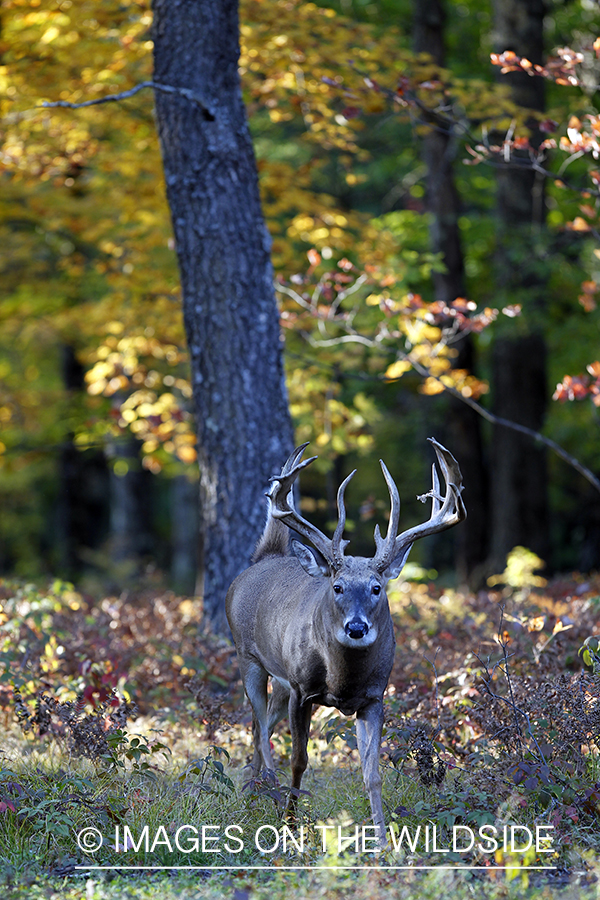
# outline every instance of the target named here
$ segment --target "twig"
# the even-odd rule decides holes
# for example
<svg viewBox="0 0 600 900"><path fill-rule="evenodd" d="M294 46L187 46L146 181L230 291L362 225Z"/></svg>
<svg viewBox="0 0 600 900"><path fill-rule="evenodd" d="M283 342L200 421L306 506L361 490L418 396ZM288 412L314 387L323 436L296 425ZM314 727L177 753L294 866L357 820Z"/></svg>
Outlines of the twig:
<svg viewBox="0 0 600 900"><path fill-rule="evenodd" d="M523 747L521 729L517 714L523 717L527 724L527 731L529 736L536 747L543 765L547 765L544 753L541 749L533 731L530 719L528 714L517 706L512 695L512 686L508 672L507 664L509 658L506 652L506 645L501 643L503 650L503 665L497 664L501 669L507 678L511 695L511 700L493 691L491 687L490 688L493 672L491 674L488 666L476 652L474 655L485 669L485 676L482 675L483 685L487 694L494 700L499 701L509 706L514 713L519 747Z"/></svg>
<svg viewBox="0 0 600 900"><path fill-rule="evenodd" d="M150 88L165 93L178 95L194 102L199 105L208 121L214 121L215 113L208 107L203 99L193 91L183 87L177 87L152 81L146 81L138 84L132 88L117 94L111 94L78 103L63 100L55 101L45 101L33 108L61 108L78 109L110 102L120 101L133 96L143 89Z"/></svg>
<svg viewBox="0 0 600 900"><path fill-rule="evenodd" d="M452 137L458 133L475 145L483 143L486 149L487 156L481 154L479 161L493 168L529 168L547 178L563 184L573 192L600 198L600 190L590 185L578 187L562 178L562 171L576 158L582 155L581 150L569 157L557 174L545 168L539 162L543 155L528 158L515 156L508 141L508 133L503 147L495 149L489 145L486 123L501 118L501 114L490 116L485 120L474 118L468 123L462 118L457 117L451 107L445 106L442 110L430 108L411 91L406 91L402 98L398 96L397 92L380 84L378 88L380 93L392 103L401 103L403 107L410 107L412 113L415 109L420 113L413 118L413 125L427 124L437 132ZM483 140L479 140L470 127L482 125ZM360 77L369 78L368 73L362 71L352 62L350 66ZM514 133L513 122L511 128Z"/></svg>
<svg viewBox="0 0 600 900"><path fill-rule="evenodd" d="M506 427L519 432L550 448L564 461L578 471L600 493L600 481L589 469L568 453L559 444L535 430L528 427L497 416L486 409L470 397L466 397L454 388L445 384L440 377L433 374L429 369L413 359L409 354L399 353L401 357L407 360L420 375L432 378L444 387L445 391L472 408L481 416L492 424Z"/></svg>
<svg viewBox="0 0 600 900"><path fill-rule="evenodd" d="M407 361L421 376L431 378L443 387L444 391L472 408L484 419L494 425L505 427L521 433L548 447L558 456L577 471L600 493L600 480L585 466L561 447L558 443L533 429L496 415L490 412L470 397L466 397L459 391L448 385L438 376L434 374L425 366L410 355L395 348L394 351L398 357ZM301 332L303 336L312 347L328 347L346 343L356 343L374 348L380 348L385 334L380 334L377 339L365 337L354 332L334 338L323 340L315 340L309 333ZM286 291L291 297L296 292ZM278 290L282 289L282 285L277 285Z"/></svg>
<svg viewBox="0 0 600 900"><path fill-rule="evenodd" d="M435 661L441 648L438 646L436 649L433 661L426 656L424 656L425 661L429 663L432 667L434 674L435 698L435 704L437 724L436 736L441 733L441 731L439 697L438 686L438 675Z"/></svg>
<svg viewBox="0 0 600 900"><path fill-rule="evenodd" d="M505 676L509 690L510 700L510 704L514 712L515 722L519 740L519 744L521 747L521 730L517 714L518 710L515 701L514 693L508 665L508 658L507 650L508 642L505 638L503 632L503 625L505 608L503 604L500 608L500 619L498 627L498 641L503 653L503 665L502 670Z"/></svg>

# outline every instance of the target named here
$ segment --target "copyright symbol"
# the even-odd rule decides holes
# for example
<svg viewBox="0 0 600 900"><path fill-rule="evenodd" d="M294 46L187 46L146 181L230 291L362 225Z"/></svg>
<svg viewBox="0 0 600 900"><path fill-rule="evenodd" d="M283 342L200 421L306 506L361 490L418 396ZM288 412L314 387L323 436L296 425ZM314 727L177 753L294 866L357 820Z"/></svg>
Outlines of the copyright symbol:
<svg viewBox="0 0 600 900"><path fill-rule="evenodd" d="M88 827L81 830L77 835L77 842L79 849L86 853L96 853L101 847L103 843L103 838L101 833L96 827Z"/></svg>

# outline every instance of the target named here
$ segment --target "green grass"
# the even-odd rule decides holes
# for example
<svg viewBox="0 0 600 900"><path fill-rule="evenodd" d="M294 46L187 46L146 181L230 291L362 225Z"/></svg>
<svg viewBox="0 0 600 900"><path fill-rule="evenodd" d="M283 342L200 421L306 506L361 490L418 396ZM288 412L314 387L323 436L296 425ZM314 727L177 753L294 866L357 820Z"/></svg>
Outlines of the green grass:
<svg viewBox="0 0 600 900"><path fill-rule="evenodd" d="M338 855L337 827L346 838L354 834L355 825L368 824L368 809L358 763L339 739L329 749L322 737L312 742L299 823L306 829L306 850L298 855L288 831L288 847L261 854L254 844L256 833L267 847L284 827L281 804L285 792L270 783L243 788L248 779L246 738L239 727L219 737L219 746L232 752L230 757L199 741L196 730L179 728L174 755L154 754L147 769L125 755L130 744L123 742L119 752L127 768L108 766L106 760L91 761L67 755L55 742L26 741L10 728L11 751L5 758L0 783L4 799L14 798L17 811L5 810L0 819L0 869L7 896L39 898L170 898L263 897L285 898L292 888L298 897L331 896L436 898L443 895L462 897L552 896L554 874L519 871L468 872L438 868L482 862L471 855L387 851L378 856L349 849ZM414 777L384 766L384 797L390 818L398 807L412 812L396 820L413 832L420 825L437 823L440 830L438 847L447 847L451 832L443 828L443 807L448 821L470 818L464 803L463 776L452 771L443 790L424 788ZM589 878L581 846L551 860L570 867L570 887L559 895L567 898L577 879ZM487 822L529 821L516 801L493 810L493 797L482 795L480 805L488 804ZM105 842L97 854L85 853L78 849L76 835L85 828L98 828ZM195 828L200 846L190 854L177 850L175 834L182 825ZM540 859L516 855L491 856L500 865L538 864ZM227 827L240 827L228 833L244 840L242 852L227 852ZM264 866L268 871L218 871L214 866ZM125 827L143 846L122 851ZM118 871L123 866L167 866L168 871ZM113 871L84 871L74 867L87 864L115 867ZM377 867L432 865L431 871L387 869ZM476 830L485 810L472 808L470 824ZM594 886L576 888L580 897L597 897ZM323 852L321 825L330 825L327 852ZM148 850L157 836L154 852L144 853L144 828L148 833ZM282 871L281 866L309 866L313 871ZM287 750L285 737L275 740L276 753ZM195 872L175 871L176 865L201 867ZM121 853L114 850L116 827L121 839ZM179 841L184 848L192 829L185 829ZM369 866L368 870L342 870L337 866ZM206 837L204 853L200 844L204 825ZM229 845L237 851L241 843L233 838ZM281 771L282 785L289 773ZM207 852L217 846L221 853Z"/></svg>

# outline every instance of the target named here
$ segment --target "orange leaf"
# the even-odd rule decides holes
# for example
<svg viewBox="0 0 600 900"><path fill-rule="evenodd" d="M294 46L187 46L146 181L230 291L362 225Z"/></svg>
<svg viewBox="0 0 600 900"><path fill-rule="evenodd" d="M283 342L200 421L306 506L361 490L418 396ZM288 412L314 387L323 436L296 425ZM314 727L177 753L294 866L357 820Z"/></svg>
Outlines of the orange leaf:
<svg viewBox="0 0 600 900"><path fill-rule="evenodd" d="M545 616L539 616L530 619L527 624L527 630L530 632L538 632L542 630L544 626L545 622Z"/></svg>
<svg viewBox="0 0 600 900"><path fill-rule="evenodd" d="M589 223L585 221L582 217L576 217L572 222L568 223L566 227L573 231L580 232L587 232L591 230Z"/></svg>
<svg viewBox="0 0 600 900"><path fill-rule="evenodd" d="M595 361L586 367L588 372L595 378L600 378L600 361Z"/></svg>

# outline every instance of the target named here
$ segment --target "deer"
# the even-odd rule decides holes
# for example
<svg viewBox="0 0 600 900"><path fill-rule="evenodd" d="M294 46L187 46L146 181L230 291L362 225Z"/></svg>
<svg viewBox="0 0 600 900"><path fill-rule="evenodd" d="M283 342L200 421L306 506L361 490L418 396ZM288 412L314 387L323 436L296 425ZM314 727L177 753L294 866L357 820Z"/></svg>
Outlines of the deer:
<svg viewBox="0 0 600 900"><path fill-rule="evenodd" d="M299 473L318 457L301 460L308 442L295 449L278 475L270 477L267 521L249 567L233 581L226 598L226 612L237 653L244 688L251 705L254 748L252 767L255 778L265 770L275 773L269 738L278 722L288 713L292 741L291 764L292 777L286 812L288 819L295 822L302 778L308 763L307 747L313 705L333 707L346 716L356 715L356 736L365 788L369 798L376 845L381 848L387 843L379 764L384 716L383 697L390 677L395 653L395 634L386 591L387 582L399 576L415 540L454 526L466 517L460 468L452 454L434 439L429 437L445 479L445 496L441 496L436 464L432 466L432 490L417 498L423 502L432 499L430 519L399 534L400 498L396 485L383 461L379 460L390 497L390 514L385 539L375 527L375 555L371 558L344 556L348 541L342 538L346 521L345 490L356 469L340 485L337 496L338 522L330 539L297 512L292 492ZM304 538L308 544L291 538L290 530Z"/></svg>

